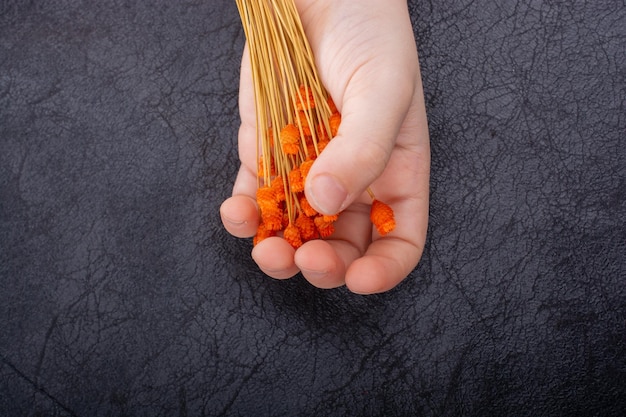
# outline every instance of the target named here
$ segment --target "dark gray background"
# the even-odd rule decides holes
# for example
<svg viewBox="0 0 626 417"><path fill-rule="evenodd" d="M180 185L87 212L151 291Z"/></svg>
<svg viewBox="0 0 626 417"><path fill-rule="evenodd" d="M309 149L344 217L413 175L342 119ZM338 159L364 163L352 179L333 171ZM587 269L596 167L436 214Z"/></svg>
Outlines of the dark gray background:
<svg viewBox="0 0 626 417"><path fill-rule="evenodd" d="M578 415L619 416L626 407L626 151L626 3L622 1L484 1L454 0L409 2L421 59L433 150L430 230L423 260L407 280L390 293L369 297L312 288L301 278L278 283L260 274L249 256L251 242L230 237L219 223L218 206L230 193L238 165L236 153L238 66L244 40L234 0L204 1L1 1L0 11L0 416L211 416Z"/></svg>

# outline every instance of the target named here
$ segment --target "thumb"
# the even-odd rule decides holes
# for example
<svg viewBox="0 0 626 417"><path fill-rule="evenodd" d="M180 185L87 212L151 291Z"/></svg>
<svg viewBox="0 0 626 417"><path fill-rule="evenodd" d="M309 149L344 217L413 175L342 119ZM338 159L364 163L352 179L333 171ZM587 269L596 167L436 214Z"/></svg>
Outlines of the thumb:
<svg viewBox="0 0 626 417"><path fill-rule="evenodd" d="M335 214L345 209L371 185L382 173L389 159L399 131L406 116L414 90L415 74L410 73L411 69L398 67L385 70L367 71L367 67L361 67L361 71L353 76L341 100L336 104L341 105L342 119L337 134L315 161L308 175L305 190L307 199L318 212L326 214Z"/></svg>

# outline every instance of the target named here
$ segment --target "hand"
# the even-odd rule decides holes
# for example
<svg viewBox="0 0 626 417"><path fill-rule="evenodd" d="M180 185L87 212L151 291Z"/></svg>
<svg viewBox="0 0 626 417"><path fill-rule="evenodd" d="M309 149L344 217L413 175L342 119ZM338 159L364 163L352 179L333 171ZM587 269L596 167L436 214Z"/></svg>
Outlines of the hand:
<svg viewBox="0 0 626 417"><path fill-rule="evenodd" d="M309 282L320 288L331 288L345 285L355 293L368 294L386 291L397 285L415 268L422 254L427 230L429 193L430 148L417 51L405 0L298 0L297 4L304 27L314 52L320 77L342 115L342 122L337 135L316 160L308 175L305 190L307 198L318 212L332 214L342 211L333 234L329 239L308 241L296 251L281 237L266 238L253 249L252 258L267 275L281 279L291 277L300 271ZM257 183L255 110L249 56L246 48L241 65L239 151L241 167L233 188L233 196L223 203L220 211L225 228L236 237L250 237L255 234L260 219L255 197ZM369 221L370 196L364 191L369 185L378 199L394 208L397 226L393 232L381 238Z"/></svg>

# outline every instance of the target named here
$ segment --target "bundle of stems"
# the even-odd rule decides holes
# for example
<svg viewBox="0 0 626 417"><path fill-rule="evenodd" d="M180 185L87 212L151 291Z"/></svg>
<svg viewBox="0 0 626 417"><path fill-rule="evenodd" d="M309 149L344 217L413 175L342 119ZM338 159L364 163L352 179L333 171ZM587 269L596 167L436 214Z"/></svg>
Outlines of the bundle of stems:
<svg viewBox="0 0 626 417"><path fill-rule="evenodd" d="M254 240L255 244L268 237L280 234L296 249L309 239L328 237L333 233L338 214L330 216L317 213L304 197L304 181L313 162L337 133L341 117L318 75L313 55L293 0L236 0L248 45L252 72L257 126L257 138L258 181L257 200L261 214L261 222ZM392 208L374 198L372 191L368 190L373 200L371 218L379 233L386 234L395 227Z"/></svg>

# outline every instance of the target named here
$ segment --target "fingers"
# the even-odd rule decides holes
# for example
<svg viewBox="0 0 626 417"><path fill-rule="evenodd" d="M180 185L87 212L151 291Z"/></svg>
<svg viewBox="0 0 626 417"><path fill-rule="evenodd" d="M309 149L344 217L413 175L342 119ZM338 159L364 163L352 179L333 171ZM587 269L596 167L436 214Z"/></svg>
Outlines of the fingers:
<svg viewBox="0 0 626 417"><path fill-rule="evenodd" d="M294 258L295 250L284 239L277 237L270 237L262 241L255 246L252 251L252 257L262 271L266 274L277 279L284 279L291 278L299 272L298 268L294 262Z"/></svg>
<svg viewBox="0 0 626 417"><path fill-rule="evenodd" d="M294 261L304 276L310 283L316 287L324 289L335 288L344 285L345 267L345 262L338 254L336 250L329 241L321 240L314 240L306 243L296 251Z"/></svg>

